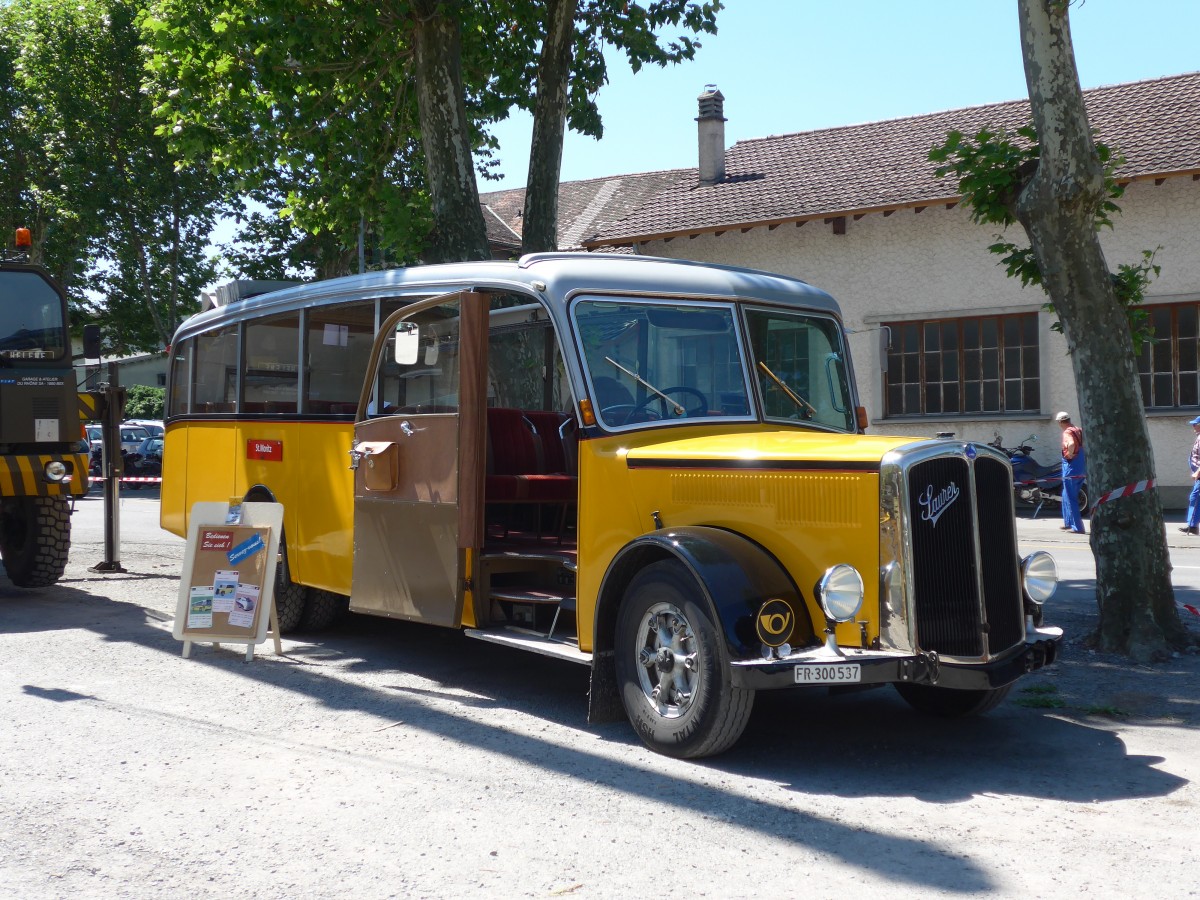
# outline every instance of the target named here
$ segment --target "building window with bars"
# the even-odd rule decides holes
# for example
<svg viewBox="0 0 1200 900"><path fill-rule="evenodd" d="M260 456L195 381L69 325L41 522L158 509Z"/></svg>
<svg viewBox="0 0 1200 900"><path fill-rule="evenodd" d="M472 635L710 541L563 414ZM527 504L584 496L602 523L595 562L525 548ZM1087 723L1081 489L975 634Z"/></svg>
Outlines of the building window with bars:
<svg viewBox="0 0 1200 900"><path fill-rule="evenodd" d="M1138 367L1144 406L1148 409L1196 408L1200 403L1200 379L1198 375L1200 332L1198 325L1200 304L1192 302L1180 304L1166 304L1147 307L1154 337L1143 342L1138 358Z"/></svg>
<svg viewBox="0 0 1200 900"><path fill-rule="evenodd" d="M884 323L892 331L884 378L885 416L952 416L1040 411L1039 351L1037 313Z"/></svg>

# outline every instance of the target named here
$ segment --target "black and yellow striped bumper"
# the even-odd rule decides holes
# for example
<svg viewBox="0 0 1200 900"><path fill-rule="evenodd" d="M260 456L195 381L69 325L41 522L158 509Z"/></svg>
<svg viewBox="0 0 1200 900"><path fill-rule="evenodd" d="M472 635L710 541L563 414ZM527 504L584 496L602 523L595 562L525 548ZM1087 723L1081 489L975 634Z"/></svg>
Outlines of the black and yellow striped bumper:
<svg viewBox="0 0 1200 900"><path fill-rule="evenodd" d="M85 495L90 487L88 476L88 462L85 454L39 454L35 455L10 455L0 456L0 497L71 495ZM57 482L50 481L43 475L46 464L53 461L60 461L66 464L71 475L69 481Z"/></svg>

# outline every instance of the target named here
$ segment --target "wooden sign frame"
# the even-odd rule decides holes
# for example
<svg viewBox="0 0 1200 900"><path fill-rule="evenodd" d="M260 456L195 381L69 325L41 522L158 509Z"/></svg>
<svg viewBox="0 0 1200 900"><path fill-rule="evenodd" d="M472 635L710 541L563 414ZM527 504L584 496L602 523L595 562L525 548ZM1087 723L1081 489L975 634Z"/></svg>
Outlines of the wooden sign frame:
<svg viewBox="0 0 1200 900"><path fill-rule="evenodd" d="M194 504L190 513L188 536L173 631L174 638L184 641L183 656L189 657L192 642L210 642L219 648L221 643L246 643L246 659L251 661L255 645L267 640L268 624L272 624L276 654L282 653L273 593L283 512L283 504L254 502L236 504L207 502Z"/></svg>

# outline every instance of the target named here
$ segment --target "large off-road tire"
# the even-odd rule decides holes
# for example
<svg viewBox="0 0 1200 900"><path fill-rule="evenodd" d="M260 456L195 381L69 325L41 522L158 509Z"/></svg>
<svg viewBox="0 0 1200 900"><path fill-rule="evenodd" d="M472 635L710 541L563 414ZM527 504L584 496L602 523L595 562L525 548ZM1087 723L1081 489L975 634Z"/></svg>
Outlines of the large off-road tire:
<svg viewBox="0 0 1200 900"><path fill-rule="evenodd" d="M959 690L937 686L906 683L895 683L896 690L913 708L921 712L946 718L961 718L982 715L999 705L1010 692L1012 684L1000 688L976 690Z"/></svg>
<svg viewBox="0 0 1200 900"><path fill-rule="evenodd" d="M300 623L300 631L322 631L328 629L339 619L346 609L346 599L341 595L330 591L318 589L310 589L307 594L304 608Z"/></svg>
<svg viewBox="0 0 1200 900"><path fill-rule="evenodd" d="M56 583L65 571L70 545L70 513L67 498L61 496L11 498L0 501L0 553L8 576L15 585L22 587L43 587Z"/></svg>
<svg viewBox="0 0 1200 900"><path fill-rule="evenodd" d="M631 581L618 616L615 639L617 679L626 713L642 741L654 751L678 758L694 758L720 753L734 744L745 729L753 704L754 691L733 687L727 650L696 584L684 567L676 561L662 561L646 567Z"/></svg>

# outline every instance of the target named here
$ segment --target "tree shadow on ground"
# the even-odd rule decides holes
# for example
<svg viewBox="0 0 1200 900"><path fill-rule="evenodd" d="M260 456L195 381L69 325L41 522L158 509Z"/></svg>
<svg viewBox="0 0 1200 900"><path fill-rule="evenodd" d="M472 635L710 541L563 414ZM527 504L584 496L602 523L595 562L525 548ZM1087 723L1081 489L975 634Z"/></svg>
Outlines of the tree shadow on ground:
<svg viewBox="0 0 1200 900"><path fill-rule="evenodd" d="M349 712L375 718L381 731L394 724L520 761L544 773L548 785L561 776L583 779L617 793L665 804L701 818L715 810L753 838L783 840L894 881L937 891L986 892L998 887L985 869L935 837L870 832L768 797L743 797L697 778L697 771L727 772L786 785L800 794L864 798L909 797L945 804L987 792L1083 802L1164 796L1184 785L1184 780L1153 768L1157 760L1127 755L1121 741L1105 730L1008 703L985 718L953 723L912 713L889 689L836 697L814 692L762 692L748 731L737 747L718 759L688 764L645 752L626 722L591 728L585 724L587 668L473 640L456 631L350 615L341 630L303 643L289 642L286 657L275 657L265 644L249 666L241 649L195 646L191 660L181 660L173 691L185 690L188 666L213 667L320 705L333 717ZM85 628L113 642L128 642L179 657L181 644L169 634L169 616L134 604L100 598L66 585L24 593L0 584L0 635ZM493 707L559 726L533 734L496 725L486 714ZM63 698L57 685L26 685L24 691L54 701ZM306 736L282 734L275 739L302 744ZM405 684L395 677L399 671L426 684ZM918 872L909 863L915 854L923 860Z"/></svg>

